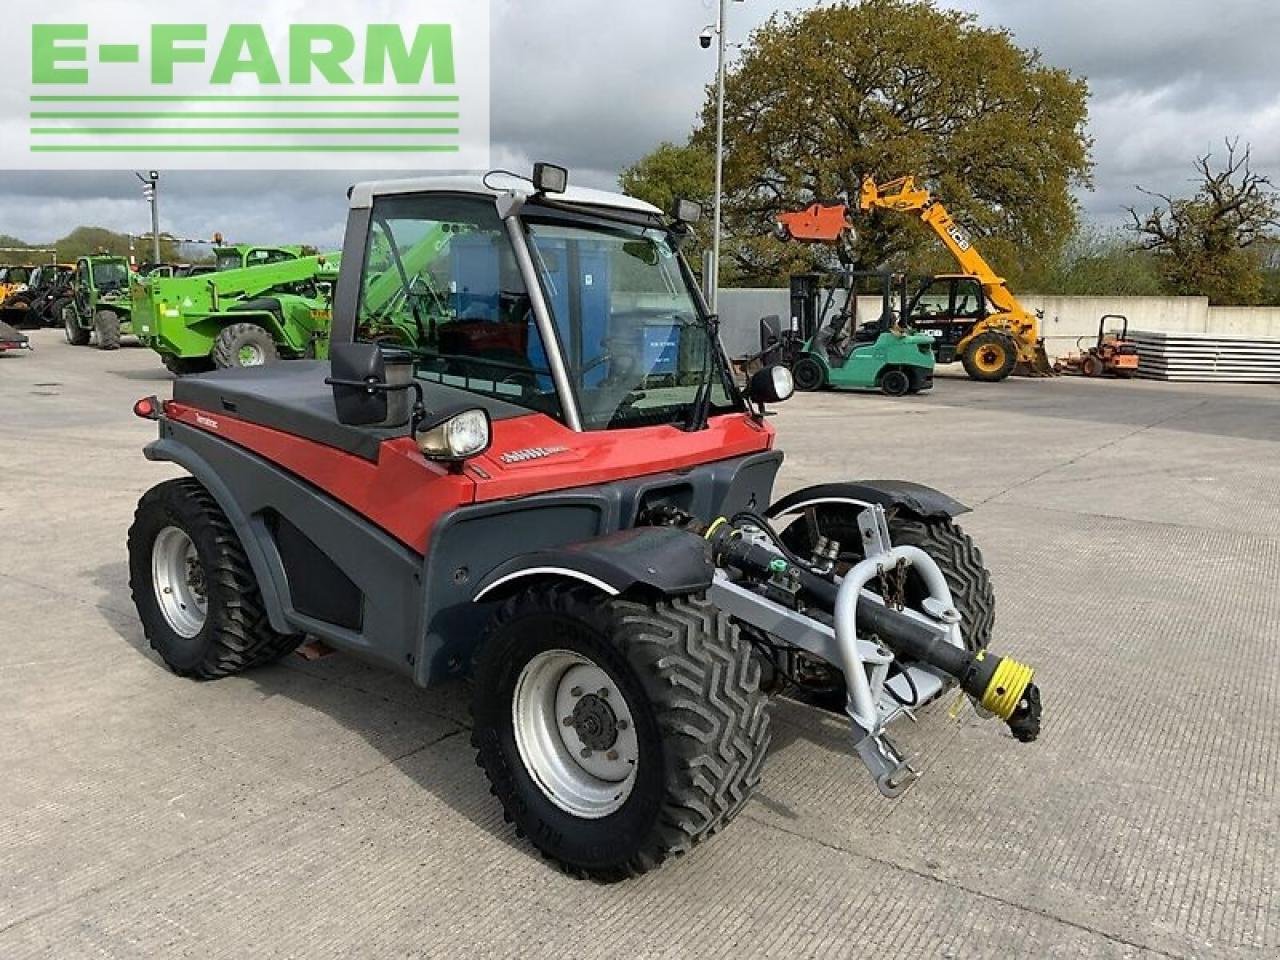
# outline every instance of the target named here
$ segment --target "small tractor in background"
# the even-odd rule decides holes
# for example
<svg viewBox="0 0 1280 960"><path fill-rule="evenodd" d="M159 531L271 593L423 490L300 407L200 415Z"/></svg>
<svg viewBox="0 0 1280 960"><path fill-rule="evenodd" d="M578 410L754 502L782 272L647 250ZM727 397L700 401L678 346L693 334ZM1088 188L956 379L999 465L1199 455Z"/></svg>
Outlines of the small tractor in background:
<svg viewBox="0 0 1280 960"><path fill-rule="evenodd" d="M70 294L62 309L62 320L68 343L74 346L85 346L94 338L100 350L114 350L119 348L123 336L132 333L132 307L130 297L130 283L132 275L127 259L121 256L101 255L81 257L77 261L72 275Z"/></svg>
<svg viewBox="0 0 1280 960"><path fill-rule="evenodd" d="M802 274L791 277L791 326L785 331L775 328L776 318L765 318L761 323L761 356L790 366L798 390L811 391L827 388L856 391L877 391L895 397L932 388L934 361L932 338L901 326L893 304L894 290L902 291L903 280L888 273L847 271L829 274ZM859 295L878 295L880 302L873 318L859 323ZM823 280L830 283L823 298Z"/></svg>
<svg viewBox="0 0 1280 960"><path fill-rule="evenodd" d="M27 290L32 272L37 269L36 265L28 263L19 265L8 265L0 266L0 303L6 302L10 298Z"/></svg>
<svg viewBox="0 0 1280 960"><path fill-rule="evenodd" d="M18 289L0 302L0 320L16 326L38 326L55 325L61 321L61 307L70 295L69 282L74 269L74 265L54 263L37 266L31 273L26 287Z"/></svg>
<svg viewBox="0 0 1280 960"><path fill-rule="evenodd" d="M255 366L293 358L322 358L326 356L332 286L337 276L339 255L299 256L302 248L230 246L215 250L217 270L185 276L151 276L134 284L132 297L138 338L158 353L168 370L182 376L218 368Z"/></svg>
<svg viewBox="0 0 1280 960"><path fill-rule="evenodd" d="M1078 353L1060 358L1054 365L1055 372L1078 374L1088 377L1113 376L1119 378L1131 378L1139 367L1139 357L1136 345L1127 338L1128 321L1126 315L1106 314L1100 320L1095 343L1087 347L1083 346L1084 337L1079 338L1077 345ZM1119 320L1121 325L1119 329L1105 330L1107 320Z"/></svg>

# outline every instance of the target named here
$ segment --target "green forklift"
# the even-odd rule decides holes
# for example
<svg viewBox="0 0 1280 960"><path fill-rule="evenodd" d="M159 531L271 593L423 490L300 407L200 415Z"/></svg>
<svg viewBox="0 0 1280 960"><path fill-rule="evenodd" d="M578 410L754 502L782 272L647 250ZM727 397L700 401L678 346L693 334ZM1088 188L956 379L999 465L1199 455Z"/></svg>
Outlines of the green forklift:
<svg viewBox="0 0 1280 960"><path fill-rule="evenodd" d="M890 396L913 394L932 388L934 363L933 338L902 326L893 302L905 300L905 279L887 272L845 271L828 274L801 274L790 278L791 324L785 331L774 316L761 320L761 355L789 365L797 388L806 392L829 388L853 391L877 391ZM863 320L861 302L878 297L879 304Z"/></svg>
<svg viewBox="0 0 1280 960"><path fill-rule="evenodd" d="M120 256L101 255L78 258L71 280L71 296L63 308L62 317L68 343L74 346L85 346L95 337L100 350L117 350L125 334L131 333L132 307L130 297L131 272L127 259Z"/></svg>

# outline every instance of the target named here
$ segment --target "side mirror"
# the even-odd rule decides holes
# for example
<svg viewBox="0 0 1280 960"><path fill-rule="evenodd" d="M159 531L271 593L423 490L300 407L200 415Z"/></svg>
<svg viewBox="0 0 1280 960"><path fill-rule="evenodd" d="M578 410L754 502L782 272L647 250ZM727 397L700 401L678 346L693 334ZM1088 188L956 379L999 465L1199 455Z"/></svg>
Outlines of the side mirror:
<svg viewBox="0 0 1280 960"><path fill-rule="evenodd" d="M695 201L683 198L677 198L673 204L671 214L674 219L683 224L695 224L701 220L703 213L703 208L701 204Z"/></svg>
<svg viewBox="0 0 1280 960"><path fill-rule="evenodd" d="M773 364L755 372L748 381L747 396L749 400L760 405L781 402L789 398L794 392L794 382L790 369L781 364Z"/></svg>
<svg viewBox="0 0 1280 960"><path fill-rule="evenodd" d="M353 426L398 426L409 421L409 390L412 385L412 357L403 351L384 351L379 345L370 343L340 343L330 347L331 376L324 381L332 387L338 422Z"/></svg>

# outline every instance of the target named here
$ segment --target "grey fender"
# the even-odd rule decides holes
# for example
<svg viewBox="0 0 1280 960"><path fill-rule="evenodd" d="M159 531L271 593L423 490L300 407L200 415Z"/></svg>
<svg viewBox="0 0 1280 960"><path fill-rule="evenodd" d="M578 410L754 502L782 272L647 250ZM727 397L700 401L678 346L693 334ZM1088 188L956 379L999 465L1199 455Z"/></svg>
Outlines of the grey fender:
<svg viewBox="0 0 1280 960"><path fill-rule="evenodd" d="M894 508L924 518L954 517L969 512L970 508L951 497L927 486L900 480L869 480L855 482L822 484L805 488L787 495L770 506L765 515L772 518L796 513L808 507L824 504L877 504L887 509Z"/></svg>
<svg viewBox="0 0 1280 960"><path fill-rule="evenodd" d="M495 568L481 581L473 598L476 603L502 600L538 580L557 579L581 582L609 596L622 594L637 587L646 587L668 596L686 595L707 589L713 580L714 568L708 544L699 536L683 530L665 527L637 527L590 540L516 556Z"/></svg>
<svg viewBox="0 0 1280 960"><path fill-rule="evenodd" d="M169 437L162 437L144 447L144 456L150 461L169 461L181 466L205 487L227 517L238 537L255 576L271 627L280 633L291 633L297 630L287 619L281 597L286 582L283 566L278 557L269 557L263 545L263 538L256 536L249 520L216 472L200 455L184 444Z"/></svg>

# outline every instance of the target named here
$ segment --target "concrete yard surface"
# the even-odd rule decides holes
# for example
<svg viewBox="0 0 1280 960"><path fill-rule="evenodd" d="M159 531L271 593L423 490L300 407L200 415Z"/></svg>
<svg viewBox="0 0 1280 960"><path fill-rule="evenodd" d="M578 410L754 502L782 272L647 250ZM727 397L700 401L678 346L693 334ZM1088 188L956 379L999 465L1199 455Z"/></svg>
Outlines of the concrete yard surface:
<svg viewBox="0 0 1280 960"><path fill-rule="evenodd" d="M340 655L309 663L300 659L204 685L172 676L147 648L128 591L124 537L139 495L177 470L141 458L155 426L130 414L138 396L169 393L171 379L149 350L70 348L57 331L37 331L34 353L0 358L0 957L620 957L1276 958L1280 948L1280 387L1068 380L979 384L945 374L929 396L802 395L778 409L779 444L787 453L779 491L830 479L902 477L937 486L975 508L962 522L984 549L999 599L994 648L1035 665L1046 711L1042 740L1027 746L967 710L949 720L950 696L895 732L924 775L901 800L883 800L850 750L846 724L786 700L774 704L775 740L760 792L734 824L691 853L638 880L605 886L561 876L508 828L472 756L465 684L430 690Z"/></svg>

